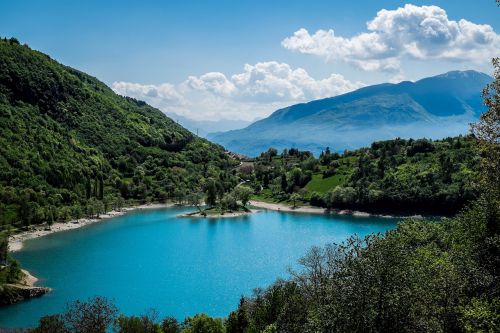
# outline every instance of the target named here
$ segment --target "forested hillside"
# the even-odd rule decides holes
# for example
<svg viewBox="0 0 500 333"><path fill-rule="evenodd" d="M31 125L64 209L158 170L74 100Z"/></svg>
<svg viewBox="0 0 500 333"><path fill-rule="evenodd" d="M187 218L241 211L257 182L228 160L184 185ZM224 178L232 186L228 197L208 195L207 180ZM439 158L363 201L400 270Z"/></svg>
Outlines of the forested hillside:
<svg viewBox="0 0 500 333"><path fill-rule="evenodd" d="M33 50L13 39L0 41L0 219L2 227L10 225L17 227L46 222L64 221L73 217L92 216L115 207L124 205L126 201L144 201L173 199L182 201L192 192L202 192L208 179L216 180L217 191L221 193L233 187L237 182L230 172L235 162L225 154L223 148L195 136L171 120L158 110L140 101L119 96L97 79L72 68L59 64L48 56Z"/></svg>
<svg viewBox="0 0 500 333"><path fill-rule="evenodd" d="M470 137L456 137L436 141L424 139L412 140L399 139L376 142L369 147L351 151L345 151L342 155L326 150L317 159L310 153L295 149L285 150L280 154L274 149L270 149L240 169L241 177L249 180L257 194L256 199L271 201L287 201L295 204L306 203L327 208L347 209L361 209L384 213L429 213L450 214L455 213L478 194L474 181L477 174L478 158L474 151L474 140Z"/></svg>

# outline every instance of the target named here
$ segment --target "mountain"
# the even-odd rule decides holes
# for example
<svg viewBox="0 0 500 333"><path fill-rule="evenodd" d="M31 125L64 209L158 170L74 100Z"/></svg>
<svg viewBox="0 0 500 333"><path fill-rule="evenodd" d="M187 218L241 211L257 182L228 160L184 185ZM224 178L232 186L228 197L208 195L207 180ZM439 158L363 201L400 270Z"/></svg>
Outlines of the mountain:
<svg viewBox="0 0 500 333"><path fill-rule="evenodd" d="M97 79L75 69L59 64L46 55L19 44L15 39L0 39L0 219L2 226L13 225L17 227L96 214L126 201L137 202L171 199L184 200L189 192L201 190L206 179L217 179L220 191L230 189L238 182L229 171L235 163L220 146L199 138L166 116L161 111L135 99L119 96Z"/></svg>
<svg viewBox="0 0 500 333"><path fill-rule="evenodd" d="M197 120L182 116L175 113L170 113L166 112L167 116L168 116L174 120L179 124L187 129L193 133L198 135L201 137L206 137L209 133L226 131L244 128L253 122L241 120L224 119L216 120Z"/></svg>
<svg viewBox="0 0 500 333"><path fill-rule="evenodd" d="M329 146L336 151L359 148L375 141L396 138L425 137L434 139L466 133L470 122L475 121L485 108L482 104L481 92L485 85L493 80L490 76L476 71L454 71L444 74L427 78L414 82L405 81L397 84L382 84L370 86L338 96L295 105L278 110L265 119L258 121L243 129L209 135L208 138L223 145L231 151L254 156L271 147L281 149L293 147L310 150L317 153Z"/></svg>

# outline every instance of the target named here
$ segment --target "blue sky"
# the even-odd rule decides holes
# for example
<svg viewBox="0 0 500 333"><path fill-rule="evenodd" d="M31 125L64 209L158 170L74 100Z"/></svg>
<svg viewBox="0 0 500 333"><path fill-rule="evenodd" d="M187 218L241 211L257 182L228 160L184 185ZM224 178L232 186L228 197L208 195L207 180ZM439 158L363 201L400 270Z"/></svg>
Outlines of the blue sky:
<svg viewBox="0 0 500 333"><path fill-rule="evenodd" d="M428 1L249 1L108 1L0 0L0 36L13 36L61 62L94 75L121 93L144 99L165 111L178 113L198 119L250 119L264 116L280 106L341 93L366 84L407 79L413 80L453 69L473 69L489 71L488 58L498 50L497 35L500 31L500 10L494 0ZM495 39L482 44L464 43L451 49L449 44L439 46L437 38L416 50L394 50L392 32L380 32L386 20L401 19L393 15L379 18L376 28L369 29L366 23L374 20L382 8L394 12L408 3L414 4L413 13L418 12L425 5L434 5L444 11L451 28L463 19ZM368 41L351 38L364 33L371 38L373 32L384 41ZM392 49L362 54L360 50L381 45ZM333 28L335 37L327 33L314 35L319 29L326 32ZM354 44L349 50L338 51L347 43ZM494 33L482 30L482 25L488 25ZM464 35L465 26L461 26L457 36ZM262 85L262 76L270 79ZM305 28L300 35L293 34ZM473 54L467 54L467 46Z"/></svg>

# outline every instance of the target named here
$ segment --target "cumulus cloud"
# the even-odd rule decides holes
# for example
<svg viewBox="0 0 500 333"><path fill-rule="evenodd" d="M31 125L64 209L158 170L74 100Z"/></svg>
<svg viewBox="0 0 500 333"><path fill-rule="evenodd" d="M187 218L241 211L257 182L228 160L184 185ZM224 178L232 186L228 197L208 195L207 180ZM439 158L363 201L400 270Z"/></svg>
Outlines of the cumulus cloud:
<svg viewBox="0 0 500 333"><path fill-rule="evenodd" d="M288 64L271 61L245 65L243 71L228 77L224 74L219 72L212 72L197 76L190 76L183 82L177 85L167 83L159 85L144 85L136 83L120 82L115 82L112 87L116 93L144 100L166 112L174 112L195 119L233 119L252 120L257 117L265 117L278 108L299 102L333 96L353 90L364 85L359 82L352 82L337 74L332 74L326 78L318 80L312 77L302 68L291 68Z"/></svg>
<svg viewBox="0 0 500 333"><path fill-rule="evenodd" d="M401 60L405 57L424 60L433 59L457 61L487 62L500 52L500 35L496 34L491 26L478 24L462 19L458 21L449 19L445 10L437 6L417 6L409 4L392 11L384 9L378 12L375 18L367 23L367 31L350 38L336 35L333 29L327 30L319 30L311 35L304 27L282 41L282 46L287 49L301 53L319 56L329 60L338 60L345 61L365 70L371 71L375 70L394 71L399 69Z"/></svg>
<svg viewBox="0 0 500 333"><path fill-rule="evenodd" d="M317 80L311 77L306 70L300 68L292 69L287 63L269 62L263 62L253 65L245 65L243 73L232 75L231 80L238 89L236 98L274 102L283 101L303 101L336 95L361 87L360 83L354 83L345 79L342 75L336 74L331 74L328 78Z"/></svg>
<svg viewBox="0 0 500 333"><path fill-rule="evenodd" d="M184 84L187 87L194 90L201 90L210 92L216 95L225 96L229 96L233 94L236 89L233 83L229 80L226 77L223 73L217 72L211 72L203 75L199 77L194 76L190 76Z"/></svg>
<svg viewBox="0 0 500 333"><path fill-rule="evenodd" d="M179 93L174 85L167 83L156 85L146 85L137 83L123 82L113 82L112 88L116 93L142 100L145 100L159 108L165 109L165 111L171 111L174 109L188 105L187 101L183 95Z"/></svg>

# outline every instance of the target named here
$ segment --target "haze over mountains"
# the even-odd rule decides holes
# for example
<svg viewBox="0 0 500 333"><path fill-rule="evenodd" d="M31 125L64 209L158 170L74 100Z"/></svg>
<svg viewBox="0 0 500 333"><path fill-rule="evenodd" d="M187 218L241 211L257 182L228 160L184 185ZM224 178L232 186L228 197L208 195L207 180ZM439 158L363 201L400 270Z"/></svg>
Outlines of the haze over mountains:
<svg viewBox="0 0 500 333"><path fill-rule="evenodd" d="M220 132L232 130L239 129L246 127L252 123L251 121L239 120L224 119L214 120L199 120L193 119L171 112L165 112L166 115L175 121L179 124L193 133L198 135L201 137L206 137L210 133L216 132Z"/></svg>
<svg viewBox="0 0 500 333"><path fill-rule="evenodd" d="M481 94L483 87L492 81L491 77L483 73L474 71L454 71L413 82L406 81L396 84L388 83L365 87L352 92L337 96L294 105L276 111L268 117L258 121L243 129L209 134L208 138L223 145L229 150L251 156L255 156L271 147L281 150L285 148L295 147L312 151L317 154L326 147L339 151L357 148L368 145L374 141L398 137L407 138L418 138L425 137L434 139L467 133L470 122L475 121L484 110Z"/></svg>

